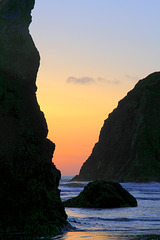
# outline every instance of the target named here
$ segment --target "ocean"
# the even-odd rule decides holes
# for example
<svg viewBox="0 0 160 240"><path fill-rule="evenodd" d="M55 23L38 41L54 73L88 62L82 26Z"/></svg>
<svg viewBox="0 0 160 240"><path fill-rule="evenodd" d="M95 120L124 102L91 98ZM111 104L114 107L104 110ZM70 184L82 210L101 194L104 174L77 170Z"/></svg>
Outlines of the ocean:
<svg viewBox="0 0 160 240"><path fill-rule="evenodd" d="M53 239L64 240L107 240L111 240L135 239L135 236L156 234L160 235L160 183L151 182L153 183L121 183L122 186L127 190L136 198L138 203L138 207L133 207L109 209L96 209L74 208L65 208L68 218L69 223L75 228L75 230L68 232L53 238ZM59 187L61 191L61 197L62 201L63 201L78 195L82 191L84 187L89 182L72 182L70 181L72 177L66 177L62 176Z"/></svg>

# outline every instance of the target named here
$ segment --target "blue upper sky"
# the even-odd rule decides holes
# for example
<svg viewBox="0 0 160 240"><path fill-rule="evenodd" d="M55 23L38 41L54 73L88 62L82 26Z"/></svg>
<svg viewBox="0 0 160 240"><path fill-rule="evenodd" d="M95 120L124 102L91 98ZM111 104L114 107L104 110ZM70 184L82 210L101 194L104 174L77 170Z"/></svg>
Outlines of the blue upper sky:
<svg viewBox="0 0 160 240"><path fill-rule="evenodd" d="M33 21L30 27L31 33L41 56L41 66L38 75L37 86L38 84L38 96L40 105L45 114L49 127L49 136L56 144L55 162L64 175L74 175L91 152L93 146L97 139L104 120L113 109L117 106L117 102L126 95L127 92L132 89L138 80L145 77L152 72L160 70L160 0L40 0L36 0L35 8L32 13L33 17ZM64 172L70 166L71 161L74 172Z"/></svg>

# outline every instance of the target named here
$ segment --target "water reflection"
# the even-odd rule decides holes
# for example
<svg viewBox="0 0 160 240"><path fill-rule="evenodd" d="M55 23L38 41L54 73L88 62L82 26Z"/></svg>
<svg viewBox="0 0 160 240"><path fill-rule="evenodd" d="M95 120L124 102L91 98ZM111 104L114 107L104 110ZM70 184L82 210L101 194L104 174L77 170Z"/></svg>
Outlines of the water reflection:
<svg viewBox="0 0 160 240"><path fill-rule="evenodd" d="M83 240L81 239L88 240L130 240L135 239L135 236L121 235L117 233L114 235L109 234L111 233L99 231L95 232L84 232L78 231L80 232L69 232L63 235L58 236L53 238L53 240Z"/></svg>

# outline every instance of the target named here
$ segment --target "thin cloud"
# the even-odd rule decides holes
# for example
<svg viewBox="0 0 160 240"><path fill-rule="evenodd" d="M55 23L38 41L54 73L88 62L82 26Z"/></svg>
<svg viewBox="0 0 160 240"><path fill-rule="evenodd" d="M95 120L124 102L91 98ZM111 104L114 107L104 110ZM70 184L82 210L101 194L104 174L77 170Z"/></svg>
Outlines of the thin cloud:
<svg viewBox="0 0 160 240"><path fill-rule="evenodd" d="M116 84L114 85L120 84L120 81L119 80L116 80L112 81L112 84Z"/></svg>
<svg viewBox="0 0 160 240"><path fill-rule="evenodd" d="M65 81L70 84L72 83L73 84L79 84L83 85L88 84L97 84L101 83L110 84L119 84L120 82L116 80L112 81L111 80L107 80L101 77L95 78L97 79L89 77L85 76L86 77L79 77L79 78L71 76Z"/></svg>
<svg viewBox="0 0 160 240"><path fill-rule="evenodd" d="M83 84L94 83L95 81L95 79L88 77L82 77L78 78L71 76L72 77L68 77L67 82L68 83Z"/></svg>

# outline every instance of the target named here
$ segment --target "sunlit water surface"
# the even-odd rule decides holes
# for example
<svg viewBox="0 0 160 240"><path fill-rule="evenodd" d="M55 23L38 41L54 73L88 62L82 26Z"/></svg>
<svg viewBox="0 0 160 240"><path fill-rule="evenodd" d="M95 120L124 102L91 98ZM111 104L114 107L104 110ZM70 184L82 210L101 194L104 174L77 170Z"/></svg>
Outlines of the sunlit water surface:
<svg viewBox="0 0 160 240"><path fill-rule="evenodd" d="M122 183L121 185L132 194L136 198L138 203L138 207L130 208L102 209L69 208L66 208L66 212L68 216L68 220L73 227L75 227L76 231L67 233L60 236L54 237L53 239L65 240L80 239L92 239L99 240L112 239L116 240L120 239L133 239L137 235L160 234L160 183ZM59 188L60 188L62 201L73 197L78 195L83 189L87 182L70 182L71 177L62 177Z"/></svg>

